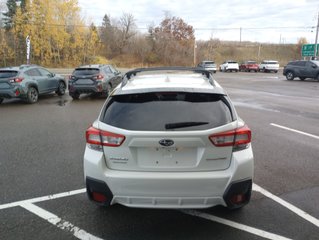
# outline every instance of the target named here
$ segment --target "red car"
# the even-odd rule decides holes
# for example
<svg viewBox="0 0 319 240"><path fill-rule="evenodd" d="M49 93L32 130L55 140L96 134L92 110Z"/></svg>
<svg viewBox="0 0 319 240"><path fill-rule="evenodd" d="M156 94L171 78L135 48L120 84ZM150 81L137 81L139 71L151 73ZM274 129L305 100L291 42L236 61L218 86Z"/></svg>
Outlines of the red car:
<svg viewBox="0 0 319 240"><path fill-rule="evenodd" d="M248 71L247 72L253 71L257 72L259 69L259 64L258 66L257 62L253 61L246 61L242 63L241 63L239 67L239 71L246 71L244 72Z"/></svg>

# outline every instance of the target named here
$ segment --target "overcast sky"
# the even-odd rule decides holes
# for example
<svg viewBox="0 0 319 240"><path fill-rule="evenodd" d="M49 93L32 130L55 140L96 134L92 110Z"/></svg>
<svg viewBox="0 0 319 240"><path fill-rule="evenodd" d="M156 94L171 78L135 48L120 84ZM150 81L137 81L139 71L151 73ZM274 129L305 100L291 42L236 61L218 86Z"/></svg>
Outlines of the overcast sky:
<svg viewBox="0 0 319 240"><path fill-rule="evenodd" d="M132 1L126 0L79 0L83 15L88 21L93 21L95 24L100 25L105 14L111 15L111 18L118 19L125 13L131 13L135 18L137 25L141 32L146 31L147 27L153 23L156 27L165 16L165 12L169 12L171 16L181 17L188 24L194 26L196 39L202 39L206 40L211 37L223 40L235 40L252 41L275 43L296 43L300 37L306 37L309 43L314 43L319 9L319 0L208 0L182 0L178 1L170 0L136 0Z"/></svg>

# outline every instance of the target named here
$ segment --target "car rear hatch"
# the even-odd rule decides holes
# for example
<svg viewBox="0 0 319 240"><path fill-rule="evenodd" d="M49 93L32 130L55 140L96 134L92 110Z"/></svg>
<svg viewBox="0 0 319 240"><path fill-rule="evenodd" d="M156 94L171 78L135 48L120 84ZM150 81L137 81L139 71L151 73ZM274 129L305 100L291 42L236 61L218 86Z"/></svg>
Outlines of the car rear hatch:
<svg viewBox="0 0 319 240"><path fill-rule="evenodd" d="M97 82L95 81L100 78L100 70L97 68L76 68L72 74L71 76L71 80L72 80L74 85L93 85Z"/></svg>
<svg viewBox="0 0 319 240"><path fill-rule="evenodd" d="M232 146L215 146L210 138L214 134L228 131L237 127L237 121L234 121L231 109L223 95L173 92L167 93L153 93L112 96L109 100L101 114L98 128L102 131L101 135L108 143L104 144L103 149L107 165L110 169L136 171L215 171L229 168L233 150Z"/></svg>
<svg viewBox="0 0 319 240"><path fill-rule="evenodd" d="M17 76L18 75L18 71L10 70L0 70L0 89L9 89L13 87L13 83L15 83L15 79Z"/></svg>

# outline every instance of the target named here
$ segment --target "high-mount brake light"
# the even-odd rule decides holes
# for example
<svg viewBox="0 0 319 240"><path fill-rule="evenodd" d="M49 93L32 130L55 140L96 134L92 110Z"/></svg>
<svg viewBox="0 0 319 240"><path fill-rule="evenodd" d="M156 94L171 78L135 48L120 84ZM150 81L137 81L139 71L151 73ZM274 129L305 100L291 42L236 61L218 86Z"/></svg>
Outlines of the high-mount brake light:
<svg viewBox="0 0 319 240"><path fill-rule="evenodd" d="M245 148L251 141L251 131L248 127L247 125L244 126L230 131L214 134L210 136L209 137L210 141L217 147L232 146L234 147L241 146Z"/></svg>
<svg viewBox="0 0 319 240"><path fill-rule="evenodd" d="M125 136L118 134L113 133L105 131L99 130L93 127L91 127L86 130L86 142L89 144L104 146L115 147L119 147L124 142L125 138Z"/></svg>

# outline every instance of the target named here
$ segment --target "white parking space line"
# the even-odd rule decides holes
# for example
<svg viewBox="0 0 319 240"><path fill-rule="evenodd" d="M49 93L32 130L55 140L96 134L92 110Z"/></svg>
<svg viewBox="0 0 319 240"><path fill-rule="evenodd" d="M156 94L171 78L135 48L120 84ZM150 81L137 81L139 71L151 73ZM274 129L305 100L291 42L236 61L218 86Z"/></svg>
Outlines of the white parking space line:
<svg viewBox="0 0 319 240"><path fill-rule="evenodd" d="M301 217L307 221L313 224L318 227L319 227L319 220L316 218L310 215L304 211L298 208L284 200L278 197L266 190L259 186L255 184L253 184L253 190L259 192L265 196L271 199L280 204L288 209Z"/></svg>
<svg viewBox="0 0 319 240"><path fill-rule="evenodd" d="M59 198L66 197L82 193L86 192L86 189L84 188L82 189L80 189L67 192L50 195L36 198L26 200L18 201L10 203L0 205L0 210L3 209L15 207L19 206L26 203L35 203L43 201L55 199Z"/></svg>
<svg viewBox="0 0 319 240"><path fill-rule="evenodd" d="M20 206L38 216L43 219L59 228L59 229L70 232L77 238L83 240L102 240L102 239L95 236L86 232L85 230L78 228L80 227L75 226L71 223L60 218L56 215L31 203L24 203L20 205Z"/></svg>
<svg viewBox="0 0 319 240"><path fill-rule="evenodd" d="M182 210L183 213L193 216L199 217L208 220L220 223L237 229L256 235L267 239L276 240L288 240L290 239L276 234L275 234L265 231L255 228L242 224L232 221L217 217L216 216L201 212L194 210Z"/></svg>
<svg viewBox="0 0 319 240"><path fill-rule="evenodd" d="M270 123L270 125L276 127L290 131L304 135L310 137L314 138L319 140L319 136L318 136L304 132L294 129L290 128L280 125L274 123Z"/></svg>

